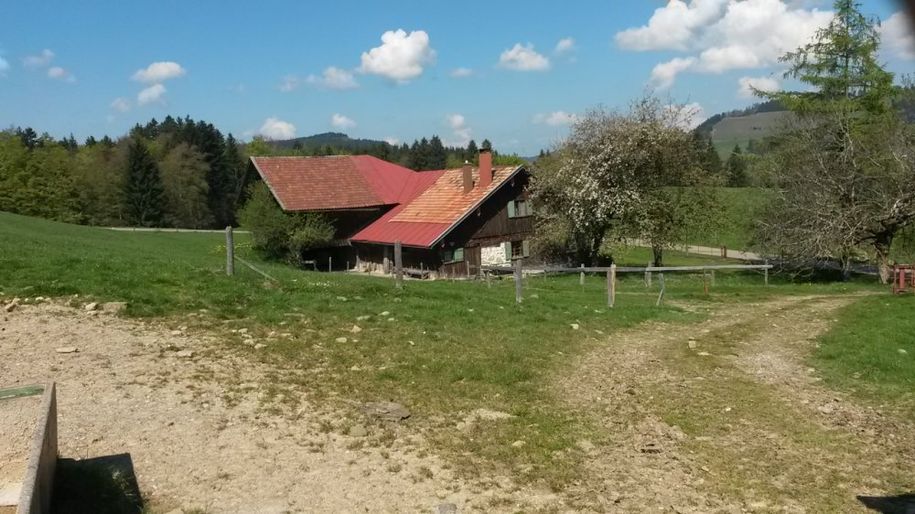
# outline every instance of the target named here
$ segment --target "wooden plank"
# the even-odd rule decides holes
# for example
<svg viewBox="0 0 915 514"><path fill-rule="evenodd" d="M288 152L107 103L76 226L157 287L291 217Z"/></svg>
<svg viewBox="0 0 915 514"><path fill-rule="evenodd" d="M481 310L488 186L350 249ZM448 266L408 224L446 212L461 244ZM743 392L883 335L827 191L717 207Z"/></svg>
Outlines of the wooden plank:
<svg viewBox="0 0 915 514"><path fill-rule="evenodd" d="M615 300L616 292L615 288L616 282L616 267L614 263L607 272L608 303L608 307L613 308L615 304Z"/></svg>
<svg viewBox="0 0 915 514"><path fill-rule="evenodd" d="M580 274L580 285L583 286L584 286L585 282L585 275L584 271L581 271ZM581 269L583 270L585 266L584 266L583 262L580 266Z"/></svg>
<svg viewBox="0 0 915 514"><path fill-rule="evenodd" d="M699 272L709 270L760 270L771 269L773 265L767 265L719 265L697 266L675 266L653 267L616 267L617 273L644 273L648 271L660 273L665 272ZM579 273L583 272L594 273L606 273L611 268L607 267L564 268L566 267L545 267L530 270L548 273ZM498 271L511 272L512 268L501 266L484 266L482 269L493 271Z"/></svg>
<svg viewBox="0 0 915 514"><path fill-rule="evenodd" d="M245 260L240 257L235 257L235 259L242 263L253 271L270 280L277 282L279 282L278 280L270 275L259 269L252 264Z"/></svg>
<svg viewBox="0 0 915 514"><path fill-rule="evenodd" d="M402 251L402 245L400 240L396 240L394 246L395 275L395 285L397 289L403 289L403 274Z"/></svg>
<svg viewBox="0 0 915 514"><path fill-rule="evenodd" d="M234 276L234 243L233 230L232 226L227 226L225 230L226 242L226 272L227 276Z"/></svg>
<svg viewBox="0 0 915 514"><path fill-rule="evenodd" d="M522 259L517 259L514 263L514 273L515 291L516 303L522 303Z"/></svg>
<svg viewBox="0 0 915 514"><path fill-rule="evenodd" d="M659 280L660 290L658 298L655 306L660 306L663 300L665 292L665 287L664 274L659 272Z"/></svg>

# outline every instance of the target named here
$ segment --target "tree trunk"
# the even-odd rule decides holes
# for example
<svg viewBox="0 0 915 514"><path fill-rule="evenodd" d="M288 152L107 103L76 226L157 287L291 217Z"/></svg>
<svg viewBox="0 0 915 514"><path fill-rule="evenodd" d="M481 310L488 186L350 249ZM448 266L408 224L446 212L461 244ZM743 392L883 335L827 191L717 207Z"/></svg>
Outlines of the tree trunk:
<svg viewBox="0 0 915 514"><path fill-rule="evenodd" d="M873 243L880 281L883 285L889 282L891 274L891 269L889 261L889 255L893 237L892 235L884 233L877 236Z"/></svg>
<svg viewBox="0 0 915 514"><path fill-rule="evenodd" d="M652 246L653 262L653 267L659 267L663 266L663 248L659 246Z"/></svg>
<svg viewBox="0 0 915 514"><path fill-rule="evenodd" d="M843 282L848 282L851 277L851 257L846 255L841 257L840 261L842 278Z"/></svg>

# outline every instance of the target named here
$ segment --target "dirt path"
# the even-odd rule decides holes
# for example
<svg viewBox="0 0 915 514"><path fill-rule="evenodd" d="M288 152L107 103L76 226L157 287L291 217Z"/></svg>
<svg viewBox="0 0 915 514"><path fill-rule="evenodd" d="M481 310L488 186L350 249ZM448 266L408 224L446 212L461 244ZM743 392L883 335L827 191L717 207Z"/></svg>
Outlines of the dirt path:
<svg viewBox="0 0 915 514"><path fill-rule="evenodd" d="M586 451L589 478L567 493L593 510L698 512L721 511L838 512L865 511L857 495L882 496L909 492L915 483L915 431L913 426L824 387L805 361L814 348L816 337L827 329L837 310L854 299L847 297L787 297L762 303L715 306L706 322L688 327L654 323L612 336L609 341L571 365L557 381L555 393L572 407L588 414L597 429L595 439L579 443Z"/></svg>
<svg viewBox="0 0 915 514"><path fill-rule="evenodd" d="M20 307L11 313L0 313L0 376L5 386L54 380L58 383L60 455L65 458L82 459L129 454L142 492L149 499L153 512L166 512L176 508L204 509L208 512L352 512L435 511L443 504L453 504L461 510L474 506L483 508L496 496L506 510L530 510L533 492L521 488L497 494L453 475L448 464L427 453L422 440L406 422L392 426L349 418L338 412L318 412L305 400L294 413L271 408L269 394L270 372L211 340L161 326L126 320L115 316L45 303ZM57 353L60 347L77 347L77 353Z"/></svg>

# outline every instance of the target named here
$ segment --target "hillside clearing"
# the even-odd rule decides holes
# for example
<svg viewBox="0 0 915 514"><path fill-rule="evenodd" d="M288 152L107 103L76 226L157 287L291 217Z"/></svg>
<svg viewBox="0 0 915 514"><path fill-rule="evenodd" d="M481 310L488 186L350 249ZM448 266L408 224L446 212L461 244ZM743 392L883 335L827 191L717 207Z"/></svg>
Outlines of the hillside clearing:
<svg viewBox="0 0 915 514"><path fill-rule="evenodd" d="M806 379L811 342L831 325L835 309L874 289L869 284L791 284L775 276L767 289L756 274L719 273L716 286L706 296L701 275L668 275L668 304L655 308L656 289L647 289L638 275L622 277L616 309L606 309L605 278L533 277L525 280L525 302L516 307L511 282L408 282L402 293L387 279L345 274L313 273L255 259L240 241L241 251L280 280L275 285L246 270L226 278L219 234L119 233L0 214L0 288L3 298L23 297L23 306L6 315L0 338L0 375L17 382L56 378L60 383L62 457L74 459L130 454L146 503L154 512L179 506L217 511L245 510L255 503L279 510L430 509L443 502L490 511L639 509L644 504L700 511L716 506L788 505L786 492L759 483L760 475L725 470L729 458L761 432L804 436L792 449L797 459L811 459L811 444L823 435L803 408L795 423L771 424L771 413L783 411L785 398L835 394L851 412L873 412L883 423L908 431L908 418L887 407L857 407L858 397L833 393ZM836 494L835 506L852 507L854 494L895 494L907 486L897 475L873 471L869 481L841 490L834 479L798 484L797 505L815 506L825 492ZM886 441L842 434L843 445L829 445L829 458L839 462L870 455ZM393 401L408 407L411 417L400 423L376 422L362 414L366 402ZM783 392L752 371L754 362L784 362L795 363L784 367L791 387ZM128 301L127 310L117 317L84 310L87 302ZM718 453L677 434L707 438L700 427L727 439ZM797 349L758 361L751 349ZM682 352L691 336L710 356ZM720 411L726 407L741 413L741 430ZM762 451L752 457L777 464L779 457ZM78 346L77 353L56 354L59 346ZM630 254L637 264L648 256L641 248ZM739 492L752 486L762 501ZM765 324L786 315L778 330ZM347 485L364 480L369 484L358 491ZM696 260L672 252L672 260ZM56 297L51 305L34 297Z"/></svg>

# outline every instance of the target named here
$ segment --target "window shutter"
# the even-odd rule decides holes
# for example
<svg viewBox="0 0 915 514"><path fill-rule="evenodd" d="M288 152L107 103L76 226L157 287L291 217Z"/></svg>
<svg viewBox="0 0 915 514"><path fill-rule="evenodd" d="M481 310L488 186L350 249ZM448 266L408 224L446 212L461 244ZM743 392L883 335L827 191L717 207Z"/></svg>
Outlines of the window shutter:
<svg viewBox="0 0 915 514"><path fill-rule="evenodd" d="M512 258L512 246L511 242L504 242L503 246L505 250L505 259L510 262Z"/></svg>
<svg viewBox="0 0 915 514"><path fill-rule="evenodd" d="M508 218L512 218L516 217L515 205L515 201L511 200L508 204Z"/></svg>
<svg viewBox="0 0 915 514"><path fill-rule="evenodd" d="M522 253L523 257L529 257L530 255L530 241L528 240L523 240L522 243Z"/></svg>
<svg viewBox="0 0 915 514"><path fill-rule="evenodd" d="M464 259L464 248L455 248L454 251L453 257L453 261L463 261Z"/></svg>

